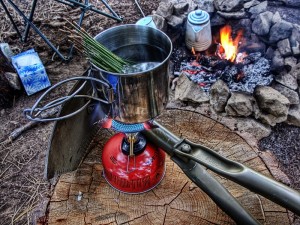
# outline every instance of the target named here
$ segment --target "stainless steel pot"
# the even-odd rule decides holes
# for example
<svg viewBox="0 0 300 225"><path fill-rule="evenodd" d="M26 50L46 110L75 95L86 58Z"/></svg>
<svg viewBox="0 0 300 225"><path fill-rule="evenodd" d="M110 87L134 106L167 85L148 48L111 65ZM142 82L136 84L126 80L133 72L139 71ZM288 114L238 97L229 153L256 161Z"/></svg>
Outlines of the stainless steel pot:
<svg viewBox="0 0 300 225"><path fill-rule="evenodd" d="M118 26L109 29L102 32L95 37L96 40L115 53L123 58L137 63L150 62L156 62L155 66L142 72L124 74L112 73L101 69L94 65L93 66L95 69L94 76L109 83L113 91L113 100L110 106L109 117L118 121L125 123L141 123L152 119L159 115L164 108L168 100L168 88L169 60L172 50L172 43L168 36L160 30L147 26L131 24ZM103 89L103 87L96 87L101 98L108 91Z"/></svg>

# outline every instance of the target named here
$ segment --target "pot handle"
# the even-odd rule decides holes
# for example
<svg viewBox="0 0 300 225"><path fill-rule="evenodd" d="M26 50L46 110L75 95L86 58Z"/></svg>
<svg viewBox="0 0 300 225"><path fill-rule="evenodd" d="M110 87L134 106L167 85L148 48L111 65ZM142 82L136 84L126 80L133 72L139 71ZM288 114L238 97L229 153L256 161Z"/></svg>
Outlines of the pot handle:
<svg viewBox="0 0 300 225"><path fill-rule="evenodd" d="M31 108L28 108L23 111L24 115L30 120L40 122L55 121L66 119L75 115L87 108L90 103L94 100L106 104L111 104L114 100L114 92L112 87L107 81L95 78L90 76L91 74L91 68L86 76L73 77L59 82L51 87L41 95ZM87 99L87 102L81 107L77 110L66 115L58 117L42 117L42 113L47 111L51 109L62 105L67 102L73 98L82 98ZM43 106L39 106L40 102L53 90L61 85L73 81L84 81L80 87L69 95L62 97L57 98ZM78 94L84 87L88 81L94 82L103 85L106 89L107 94L106 99L98 98L96 87L93 86L91 95L85 94Z"/></svg>

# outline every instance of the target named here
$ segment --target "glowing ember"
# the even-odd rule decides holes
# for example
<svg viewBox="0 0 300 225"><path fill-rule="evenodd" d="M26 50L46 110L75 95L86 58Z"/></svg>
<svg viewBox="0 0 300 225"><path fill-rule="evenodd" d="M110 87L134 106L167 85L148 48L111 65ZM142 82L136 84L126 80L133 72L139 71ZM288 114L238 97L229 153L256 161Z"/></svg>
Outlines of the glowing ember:
<svg viewBox="0 0 300 225"><path fill-rule="evenodd" d="M244 60L248 55L246 52L241 52L243 53L238 53L236 57L236 61L235 59L236 63L242 63Z"/></svg>
<svg viewBox="0 0 300 225"><path fill-rule="evenodd" d="M238 44L242 36L242 32L240 31L238 31L237 37L233 40L232 41L231 33L232 31L230 26L229 25L225 25L220 31L220 35L221 45L224 50L224 54L221 55L224 57L221 57L231 61L232 62L234 62L235 59L237 54L238 48Z"/></svg>

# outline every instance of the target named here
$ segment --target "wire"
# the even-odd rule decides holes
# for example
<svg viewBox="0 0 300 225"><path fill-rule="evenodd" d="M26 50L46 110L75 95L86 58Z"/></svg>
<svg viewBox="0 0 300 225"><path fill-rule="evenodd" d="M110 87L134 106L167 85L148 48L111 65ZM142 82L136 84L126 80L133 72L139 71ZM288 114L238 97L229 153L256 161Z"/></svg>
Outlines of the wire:
<svg viewBox="0 0 300 225"><path fill-rule="evenodd" d="M65 80L61 81L54 85L42 94L31 108L28 108L23 111L24 114L29 120L41 122L62 120L74 116L82 111L90 104L92 100L98 101L107 104L111 104L113 99L108 99L106 100L96 97L96 90L93 86L91 95L78 94L84 87L88 81L93 81L100 84L105 86L109 92L112 88L112 86L104 81L90 76L92 70L90 69L87 77L77 77L69 78ZM66 115L57 117L49 118L44 118L40 116L42 112L58 106L63 104L69 101L74 98L83 98L88 100L82 107L73 112ZM73 93L70 95L58 98L48 103L42 107L37 107L40 103L45 97L48 94L53 90L61 85L71 81L78 81L80 80L84 80L83 84Z"/></svg>

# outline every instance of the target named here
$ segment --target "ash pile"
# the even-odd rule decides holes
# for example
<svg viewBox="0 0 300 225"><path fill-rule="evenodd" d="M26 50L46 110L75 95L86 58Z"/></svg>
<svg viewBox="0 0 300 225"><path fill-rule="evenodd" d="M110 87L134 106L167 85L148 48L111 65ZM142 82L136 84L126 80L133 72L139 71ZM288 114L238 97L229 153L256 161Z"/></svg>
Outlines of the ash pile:
<svg viewBox="0 0 300 225"><path fill-rule="evenodd" d="M178 75L182 73L186 75L190 80L198 84L200 88L207 92L210 90L211 85L219 79L223 80L228 86L231 91L245 92L252 94L256 86L268 86L273 80L273 75L271 72L271 67L269 61L262 56L260 52L252 53L246 56L242 53L237 54L236 61L234 62L215 56L211 56L203 55L186 58L181 61L179 68L175 69L174 74Z"/></svg>

